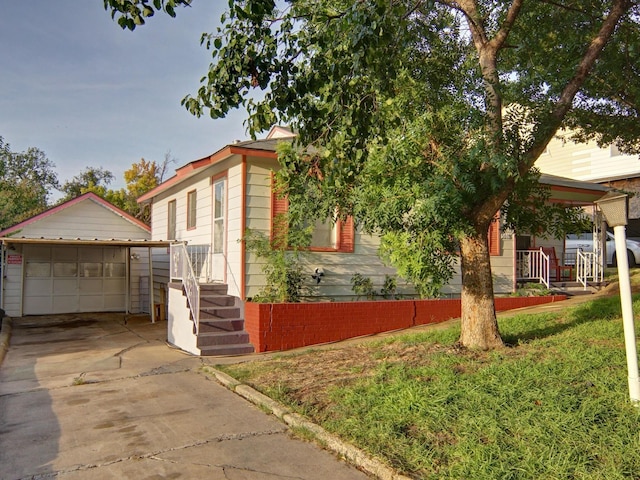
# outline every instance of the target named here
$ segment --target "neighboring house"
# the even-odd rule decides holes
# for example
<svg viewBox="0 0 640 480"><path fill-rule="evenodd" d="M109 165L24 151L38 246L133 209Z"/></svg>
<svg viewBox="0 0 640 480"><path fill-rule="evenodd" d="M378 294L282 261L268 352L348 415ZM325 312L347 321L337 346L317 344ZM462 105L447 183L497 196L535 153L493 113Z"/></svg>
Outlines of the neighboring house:
<svg viewBox="0 0 640 480"><path fill-rule="evenodd" d="M87 312L105 312L156 313L151 304L159 301L149 298L149 283L153 277L149 262L151 246L168 248L168 242L152 242L149 227L93 193L86 193L0 232L2 284L1 304L7 315L14 316Z"/></svg>
<svg viewBox="0 0 640 480"><path fill-rule="evenodd" d="M567 133L559 132L557 136L551 141L545 151L536 162L536 166L541 172L579 180L591 182L635 194L630 198L629 209L629 219L640 219L640 165L640 159L638 155L632 155L622 154L614 145L600 149L594 140L587 143L574 143L566 138ZM640 236L640 227L637 233L630 232L630 236Z"/></svg>
<svg viewBox="0 0 640 480"><path fill-rule="evenodd" d="M172 253L172 279L180 278L183 282L170 284L169 303L170 341L189 351L200 353L208 346L192 337L190 330L183 338L178 322L186 328L194 317L211 319L211 338L216 331L233 329L229 319L241 321L244 301L252 297L264 286L263 261L247 251L241 239L248 228L270 236L275 215L286 209L286 202L277 198L273 190L273 174L278 168L276 148L278 142L291 140L291 132L278 126L263 140L238 142L228 145L211 155L191 162L177 169L176 175L139 198L138 202L151 204L152 240L171 240L188 243L184 254ZM315 300L355 300L350 281L356 272L371 278L378 291L386 274L393 275L395 271L383 263L378 256L379 237L365 234L354 228L352 220L336 224L318 225L306 258L306 275ZM545 245L553 247L562 259L564 241L542 240L533 236L516 236L509 232L501 232L500 221L495 221L488 232L495 294L507 294L513 292L520 277L516 267L522 263L515 249L530 250ZM552 200L580 206L589 205L604 194L606 189L599 185L549 176L545 176L541 181L551 186ZM459 271L442 292L443 296L457 297L462 286ZM215 294L208 292L202 303L198 299L198 290L211 283L227 285ZM187 256L193 265L193 279L187 280L183 268ZM325 274L318 285L311 277L319 267ZM414 293L410 285L399 284L399 292L406 295ZM213 323L225 319L225 325ZM193 330L199 329L197 318ZM236 340L224 339L229 344Z"/></svg>

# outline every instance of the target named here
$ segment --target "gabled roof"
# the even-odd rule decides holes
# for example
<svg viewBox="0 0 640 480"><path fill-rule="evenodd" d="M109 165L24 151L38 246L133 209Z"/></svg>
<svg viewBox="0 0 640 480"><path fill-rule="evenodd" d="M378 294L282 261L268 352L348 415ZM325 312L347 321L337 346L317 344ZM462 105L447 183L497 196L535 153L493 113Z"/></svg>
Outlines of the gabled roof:
<svg viewBox="0 0 640 480"><path fill-rule="evenodd" d="M280 143L292 137L276 137L264 139L240 141L233 144L227 145L209 156L190 162L176 170L176 175L175 175L148 192L138 198L136 202L141 203L147 202L160 193L177 184L197 174L205 168L222 161L234 155L246 155L250 156L277 159L276 147Z"/></svg>
<svg viewBox="0 0 640 480"><path fill-rule="evenodd" d="M92 192L88 192L75 198L53 207L39 214L10 227L4 230L0 231L0 238L22 229L26 226L32 224L82 202L87 201L91 201L98 204L124 219L149 233L151 230L149 226L107 201Z"/></svg>

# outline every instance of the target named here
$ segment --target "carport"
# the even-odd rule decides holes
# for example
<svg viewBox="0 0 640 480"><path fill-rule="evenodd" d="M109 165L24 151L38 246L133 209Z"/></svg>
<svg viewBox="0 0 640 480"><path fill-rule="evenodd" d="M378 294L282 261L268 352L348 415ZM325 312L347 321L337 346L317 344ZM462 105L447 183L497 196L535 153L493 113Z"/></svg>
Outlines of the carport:
<svg viewBox="0 0 640 480"><path fill-rule="evenodd" d="M171 242L150 240L19 238L1 238L0 253L2 308L18 316L89 312L115 312L136 313L148 311L155 322L157 312L161 311L162 295L154 290L154 270L152 248L166 249ZM148 279L149 290L145 292L140 277ZM147 306L140 303L140 298L147 298ZM136 297L136 304L132 306L132 297Z"/></svg>

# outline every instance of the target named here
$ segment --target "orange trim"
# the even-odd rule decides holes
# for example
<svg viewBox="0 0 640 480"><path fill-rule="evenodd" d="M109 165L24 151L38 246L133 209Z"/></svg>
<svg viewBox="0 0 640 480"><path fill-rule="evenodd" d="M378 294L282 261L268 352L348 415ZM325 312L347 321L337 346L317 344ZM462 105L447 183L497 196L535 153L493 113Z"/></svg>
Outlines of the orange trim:
<svg viewBox="0 0 640 480"><path fill-rule="evenodd" d="M21 229L30 224L36 222L85 200L91 200L100 204L120 216L142 228L148 232L151 232L151 227L139 220L92 192L88 192L47 210L41 213L8 228L0 232L0 237L11 233Z"/></svg>
<svg viewBox="0 0 640 480"><path fill-rule="evenodd" d="M241 238L244 238L244 233L246 229L246 196L247 174L246 155L242 155L241 165L242 196L241 201ZM241 266L240 289L240 297L243 302L246 298L246 245L243 239L241 242Z"/></svg>
<svg viewBox="0 0 640 480"><path fill-rule="evenodd" d="M277 153L272 151L227 145L211 155L191 162L176 170L176 175L156 187L138 198L136 202L141 203L147 201L163 191L180 182L189 175L198 170L219 162L235 154L246 156L251 156L264 158L277 159Z"/></svg>

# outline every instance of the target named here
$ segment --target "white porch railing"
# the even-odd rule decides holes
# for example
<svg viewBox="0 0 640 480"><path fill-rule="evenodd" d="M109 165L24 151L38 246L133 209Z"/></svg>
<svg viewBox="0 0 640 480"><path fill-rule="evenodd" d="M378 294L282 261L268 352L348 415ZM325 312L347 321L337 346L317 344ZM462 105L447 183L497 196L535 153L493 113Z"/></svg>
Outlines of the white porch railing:
<svg viewBox="0 0 640 480"><path fill-rule="evenodd" d="M593 252L583 252L582 250L578 250L576 260L576 279L584 288L586 291L588 282L590 281L598 283L603 281L603 269L598 259L599 257L597 253Z"/></svg>
<svg viewBox="0 0 640 480"><path fill-rule="evenodd" d="M200 289L198 279L192 266L191 256L187 247L185 244L170 244L170 273L171 279L181 280L187 297L188 303L194 323L194 332L197 336L199 328L199 315Z"/></svg>
<svg viewBox="0 0 640 480"><path fill-rule="evenodd" d="M520 250L516 251L516 279L519 281L535 281L543 284L548 288L550 287L549 278L549 255L545 254L541 248L538 250Z"/></svg>

